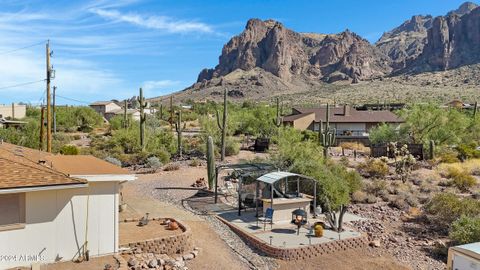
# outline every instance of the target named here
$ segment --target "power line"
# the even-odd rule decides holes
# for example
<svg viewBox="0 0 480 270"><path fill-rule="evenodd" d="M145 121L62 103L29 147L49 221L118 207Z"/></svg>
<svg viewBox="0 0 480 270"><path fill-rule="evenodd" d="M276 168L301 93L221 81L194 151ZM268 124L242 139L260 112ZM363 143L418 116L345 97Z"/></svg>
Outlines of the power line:
<svg viewBox="0 0 480 270"><path fill-rule="evenodd" d="M61 96L57 94L56 93L56 97L57 97L68 100L77 102L87 104L91 104L91 102L83 101L75 99L62 96Z"/></svg>
<svg viewBox="0 0 480 270"><path fill-rule="evenodd" d="M0 53L0 55L4 55L7 54L21 50L32 47L46 43L44 42L46 41L41 41L41 42L33 44L23 47L18 48L11 50L3 52Z"/></svg>
<svg viewBox="0 0 480 270"><path fill-rule="evenodd" d="M17 87L33 84L45 81L45 79L43 79L41 80L29 82L13 85L8 86L0 87L0 90L5 89Z"/></svg>

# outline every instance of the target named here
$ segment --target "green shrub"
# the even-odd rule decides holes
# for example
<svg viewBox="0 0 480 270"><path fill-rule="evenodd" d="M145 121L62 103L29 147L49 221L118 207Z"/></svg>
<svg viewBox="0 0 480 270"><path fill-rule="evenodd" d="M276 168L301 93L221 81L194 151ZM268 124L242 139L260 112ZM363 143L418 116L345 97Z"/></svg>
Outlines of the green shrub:
<svg viewBox="0 0 480 270"><path fill-rule="evenodd" d="M79 150L76 146L72 145L65 145L63 146L62 146L59 152L64 155L78 155L80 151Z"/></svg>
<svg viewBox="0 0 480 270"><path fill-rule="evenodd" d="M172 171L179 170L180 168L179 164L171 163L167 165L166 165L164 169L164 171Z"/></svg>
<svg viewBox="0 0 480 270"><path fill-rule="evenodd" d="M369 194L382 197L387 193L387 187L388 185L386 181L384 180L374 180L365 185L364 190Z"/></svg>
<svg viewBox="0 0 480 270"><path fill-rule="evenodd" d="M236 155L239 153L240 149L240 145L237 141L232 138L227 138L225 142L225 155L227 156L231 156Z"/></svg>
<svg viewBox="0 0 480 270"><path fill-rule="evenodd" d="M463 216L457 220L453 222L449 235L450 238L458 244L466 244L480 241L480 217L473 217Z"/></svg>
<svg viewBox="0 0 480 270"><path fill-rule="evenodd" d="M471 187L475 186L476 182L476 178L464 172L460 173L462 174L457 175L453 178L452 179L452 184L456 187L461 191L463 192L467 192Z"/></svg>
<svg viewBox="0 0 480 270"><path fill-rule="evenodd" d="M201 162L196 158L192 159L189 163L189 166L193 167L197 167L201 165Z"/></svg>
<svg viewBox="0 0 480 270"><path fill-rule="evenodd" d="M146 166L149 168L155 169L155 170L161 167L162 165L162 164L159 159L159 158L153 156L148 158L147 158L146 162Z"/></svg>
<svg viewBox="0 0 480 270"><path fill-rule="evenodd" d="M431 217L439 226L443 226L448 228L453 222L462 216L473 217L480 215L480 201L473 199L469 198L465 198L461 199L452 193L439 193L434 196L427 204L425 208L426 211Z"/></svg>
<svg viewBox="0 0 480 270"><path fill-rule="evenodd" d="M359 163L358 169L365 175L371 177L378 178L382 178L386 176L388 174L389 170L388 165L382 160L378 158L370 158L364 162L360 164Z"/></svg>
<svg viewBox="0 0 480 270"><path fill-rule="evenodd" d="M455 163L460 161L458 158L458 153L454 150L449 148L445 148L440 151L439 152L437 155L438 158L441 163Z"/></svg>
<svg viewBox="0 0 480 270"><path fill-rule="evenodd" d="M367 194L365 192L361 191L355 191L351 196L353 202L359 203L363 203L366 202L367 198Z"/></svg>
<svg viewBox="0 0 480 270"><path fill-rule="evenodd" d="M106 157L105 160L106 161L115 165L121 167L122 165L121 161L115 158L111 157Z"/></svg>
<svg viewBox="0 0 480 270"><path fill-rule="evenodd" d="M480 151L476 149L478 145L474 142L472 142L468 144L461 144L456 147L457 152L458 150L458 155L459 159L464 160L474 158L479 158L480 156Z"/></svg>

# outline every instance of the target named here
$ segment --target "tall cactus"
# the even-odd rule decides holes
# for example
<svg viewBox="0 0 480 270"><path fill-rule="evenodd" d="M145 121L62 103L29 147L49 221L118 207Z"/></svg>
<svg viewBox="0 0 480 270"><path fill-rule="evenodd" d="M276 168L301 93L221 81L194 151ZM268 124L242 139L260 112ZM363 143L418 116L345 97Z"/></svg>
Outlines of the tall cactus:
<svg viewBox="0 0 480 270"><path fill-rule="evenodd" d="M212 190L215 182L216 173L215 170L214 148L213 140L211 136L208 136L207 143L207 167L208 181L209 189Z"/></svg>
<svg viewBox="0 0 480 270"><path fill-rule="evenodd" d="M183 127L181 126L182 122L182 114L181 109L177 114L177 119L175 124L175 128L177 133L178 153L178 155L181 159L182 155L182 137Z"/></svg>
<svg viewBox="0 0 480 270"><path fill-rule="evenodd" d="M477 118L476 117L477 111L477 105L478 105L477 101L475 101L474 106L473 115L473 119Z"/></svg>
<svg viewBox="0 0 480 270"><path fill-rule="evenodd" d="M329 148L334 145L336 137L336 129L332 129L330 128L329 117L330 111L329 104L327 104L326 107L326 115L325 128L322 121L320 121L319 136L320 143L322 146L324 150L324 157L327 158L329 152Z"/></svg>
<svg viewBox="0 0 480 270"><path fill-rule="evenodd" d="M169 122L172 130L173 128L173 123L174 119L173 118L174 113L173 104L173 96L170 96L170 117Z"/></svg>
<svg viewBox="0 0 480 270"><path fill-rule="evenodd" d="M276 99L276 119L273 120L274 125L278 127L280 127L282 124L281 113L280 102L278 96Z"/></svg>
<svg viewBox="0 0 480 270"><path fill-rule="evenodd" d="M432 140L430 140L429 145L429 158L433 160L435 157L435 142Z"/></svg>
<svg viewBox="0 0 480 270"><path fill-rule="evenodd" d="M221 124L220 121L220 115L218 110L216 107L217 124L222 134L221 141L221 161L224 161L225 157L225 144L226 140L227 124L227 89L224 89L223 117L222 122Z"/></svg>
<svg viewBox="0 0 480 270"><path fill-rule="evenodd" d="M146 102L144 97L143 96L143 91L141 87L140 90L140 91L138 99L137 99L139 104L140 110L140 144L143 151L145 148L145 127L146 117L144 109L147 107L147 102Z"/></svg>
<svg viewBox="0 0 480 270"><path fill-rule="evenodd" d="M159 113L160 117L159 116L160 120L163 120L163 105L164 104L160 103Z"/></svg>
<svg viewBox="0 0 480 270"><path fill-rule="evenodd" d="M128 105L127 100L124 100L124 104L123 121L123 128L126 129L128 128L128 114L127 116Z"/></svg>

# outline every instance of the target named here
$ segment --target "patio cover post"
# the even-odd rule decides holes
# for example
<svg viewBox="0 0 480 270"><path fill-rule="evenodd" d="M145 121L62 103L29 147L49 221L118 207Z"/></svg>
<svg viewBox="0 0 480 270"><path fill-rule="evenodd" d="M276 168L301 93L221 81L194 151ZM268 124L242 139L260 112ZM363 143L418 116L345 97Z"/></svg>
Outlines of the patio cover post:
<svg viewBox="0 0 480 270"><path fill-rule="evenodd" d="M274 190L273 183L270 184L271 188L271 195L270 193L271 199L271 206L270 206L273 210L273 192ZM273 217L270 221L271 224L273 224Z"/></svg>
<svg viewBox="0 0 480 270"><path fill-rule="evenodd" d="M313 210L314 214L313 217L315 218L317 217L316 210L316 204L317 198L316 187L317 183L314 179L314 203L313 201L314 212Z"/></svg>
<svg viewBox="0 0 480 270"><path fill-rule="evenodd" d="M242 179L243 181L242 177L238 177L240 178L238 182L238 216L241 216L241 191Z"/></svg>
<svg viewBox="0 0 480 270"><path fill-rule="evenodd" d="M297 177L297 198L300 194L300 188L298 175Z"/></svg>
<svg viewBox="0 0 480 270"><path fill-rule="evenodd" d="M259 181L256 181L256 193L255 200L256 212L256 216L258 222L258 216L259 218L258 212L258 208L259 192Z"/></svg>

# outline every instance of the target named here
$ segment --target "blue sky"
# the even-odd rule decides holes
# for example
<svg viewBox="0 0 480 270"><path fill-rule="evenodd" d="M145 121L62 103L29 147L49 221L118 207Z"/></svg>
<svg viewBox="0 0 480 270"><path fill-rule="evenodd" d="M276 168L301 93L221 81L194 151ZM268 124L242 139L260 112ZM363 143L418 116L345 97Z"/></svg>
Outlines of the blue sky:
<svg viewBox="0 0 480 270"><path fill-rule="evenodd" d="M39 82L12 88L8 86L38 81L45 78L45 48L43 41L49 39L54 52L52 62L57 75L52 84L58 86L58 104L82 104L98 100L121 99L137 95L139 87L144 87L147 97L157 96L183 89L195 82L198 74L202 68L216 66L223 45L233 36L241 32L249 18L273 19L281 21L290 29L301 32L336 33L348 28L374 43L383 32L394 28L413 15L422 14L443 15L459 6L464 1L450 0L411 0L393 1L355 0L333 1L322 0L314 1L294 1L270 0L258 1L244 0L238 1L122 0L70 1L44 1L0 0L0 60L0 103L21 102L40 103L45 89L45 83ZM22 50L12 51L33 44L39 44Z"/></svg>

